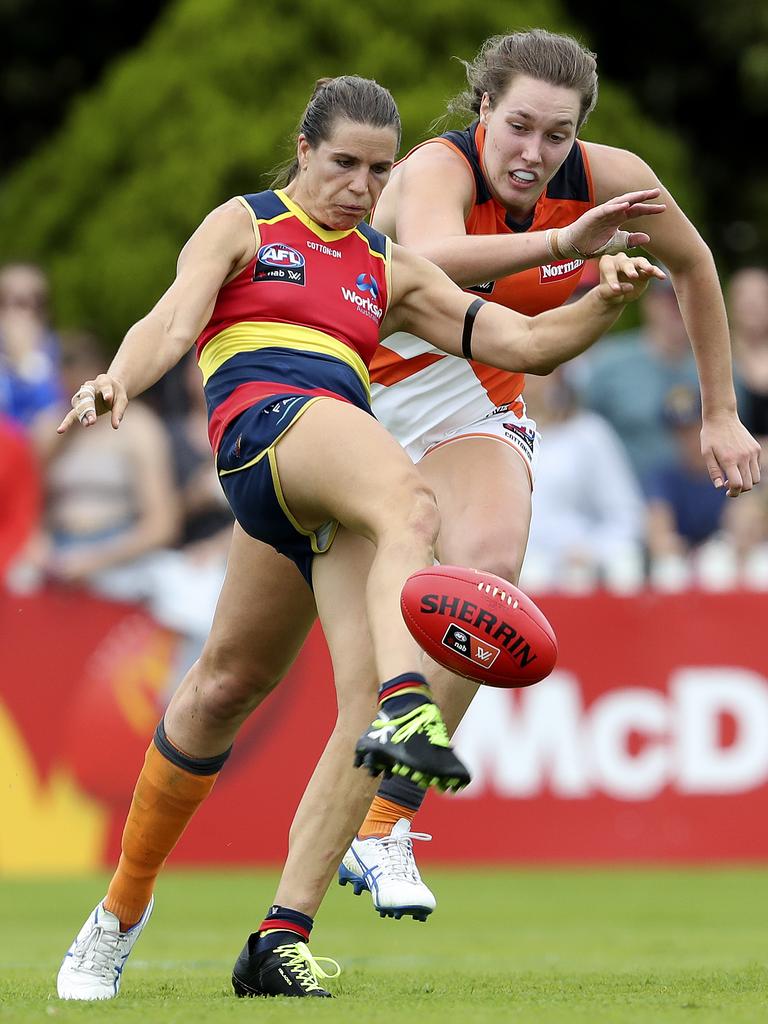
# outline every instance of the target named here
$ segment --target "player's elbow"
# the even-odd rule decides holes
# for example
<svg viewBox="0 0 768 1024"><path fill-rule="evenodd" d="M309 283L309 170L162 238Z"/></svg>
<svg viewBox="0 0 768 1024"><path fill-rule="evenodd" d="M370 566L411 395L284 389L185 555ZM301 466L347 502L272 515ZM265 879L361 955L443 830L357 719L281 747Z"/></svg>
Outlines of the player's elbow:
<svg viewBox="0 0 768 1024"><path fill-rule="evenodd" d="M561 364L555 361L542 359L523 371L526 375L541 376L548 376Z"/></svg>
<svg viewBox="0 0 768 1024"><path fill-rule="evenodd" d="M532 319L515 314L515 321L512 326L508 321L489 325L487 316L482 335L476 338L473 347L473 357L480 362L514 373L529 373L537 375L550 373L555 365L550 355L541 344L533 325Z"/></svg>
<svg viewBox="0 0 768 1024"><path fill-rule="evenodd" d="M538 340L534 334L529 337L529 342L521 356L521 364L518 371L531 375L544 376L551 374L559 364L559 360L555 356L550 348L543 346Z"/></svg>
<svg viewBox="0 0 768 1024"><path fill-rule="evenodd" d="M182 356L191 346L196 339L198 333L194 324L180 312L172 308L162 310L157 308L149 313L144 319L147 324L151 323L155 331L159 331L160 345L163 350Z"/></svg>

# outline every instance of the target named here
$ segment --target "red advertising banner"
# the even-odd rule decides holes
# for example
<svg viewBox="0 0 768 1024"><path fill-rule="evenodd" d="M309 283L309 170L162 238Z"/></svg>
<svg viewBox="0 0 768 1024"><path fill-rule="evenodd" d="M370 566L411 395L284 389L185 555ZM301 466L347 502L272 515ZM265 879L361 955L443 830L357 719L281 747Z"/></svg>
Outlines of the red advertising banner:
<svg viewBox="0 0 768 1024"><path fill-rule="evenodd" d="M473 771L473 785L459 797L430 795L419 818L419 829L433 832L434 841L419 848L420 859L444 862L545 862L762 860L768 852L768 654L764 640L768 595L736 592L720 594L695 592L676 595L549 597L539 602L558 633L561 660L546 681L518 692L482 688L459 732L458 745ZM78 871L113 864L135 777L152 731L183 669L184 643L138 609L101 601L73 591L53 590L29 597L0 593L0 632L3 654L0 681L0 769L8 784L0 789L0 874ZM245 727L209 801L201 809L173 855L174 864L274 864L283 860L292 813L333 723L335 709L330 664L321 633L315 629L290 674Z"/></svg>

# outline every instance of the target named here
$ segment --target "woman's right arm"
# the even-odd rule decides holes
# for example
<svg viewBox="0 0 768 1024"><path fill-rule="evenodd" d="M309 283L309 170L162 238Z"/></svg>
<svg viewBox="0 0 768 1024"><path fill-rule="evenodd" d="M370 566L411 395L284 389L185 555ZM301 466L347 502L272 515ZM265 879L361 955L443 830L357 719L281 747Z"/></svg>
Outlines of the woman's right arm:
<svg viewBox="0 0 768 1024"><path fill-rule="evenodd" d="M665 274L643 257L630 257L625 254L601 257L600 265L601 283L576 302L529 317L492 302L483 302L462 291L435 265L400 246L393 246L392 297L381 331L382 338L401 330L414 334L452 355L465 356L466 315L470 306L482 302L471 327L471 359L512 372L544 374L584 351L612 326L627 303L639 297L652 277L663 279Z"/></svg>
<svg viewBox="0 0 768 1024"><path fill-rule="evenodd" d="M72 401L73 407L57 429L61 434L79 420L86 427L96 422L97 416L111 409L112 427L118 427L130 399L141 393L161 378L189 349L210 319L219 290L226 280L241 270L252 257L256 241L253 222L248 211L239 200L233 199L212 211L195 231L180 253L175 280L149 313L129 329L107 372L84 384Z"/></svg>
<svg viewBox="0 0 768 1024"><path fill-rule="evenodd" d="M665 206L652 202L660 194L657 187L621 195L589 210L570 225L557 230L556 237L548 239L548 231L476 235L467 235L465 223L475 197L473 178L468 166L456 152L441 143L430 143L418 148L401 164L380 199L373 222L374 227L396 238L397 242L433 262L461 287L469 287L561 259L607 251L603 248L617 235L621 249L647 244L648 234L619 232L620 225L639 216L649 216L662 212ZM434 199L439 188L439 200Z"/></svg>

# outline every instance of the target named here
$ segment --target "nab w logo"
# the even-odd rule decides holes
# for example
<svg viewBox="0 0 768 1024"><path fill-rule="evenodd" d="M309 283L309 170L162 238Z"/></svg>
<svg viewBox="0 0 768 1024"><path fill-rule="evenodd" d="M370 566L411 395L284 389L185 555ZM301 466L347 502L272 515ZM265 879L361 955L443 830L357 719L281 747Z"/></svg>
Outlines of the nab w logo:
<svg viewBox="0 0 768 1024"><path fill-rule="evenodd" d="M494 663L500 652L499 649L485 642L480 642L476 637L471 637L470 650L470 659L477 664L485 668L490 668Z"/></svg>
<svg viewBox="0 0 768 1024"><path fill-rule="evenodd" d="M500 653L500 649L480 640L472 634L458 627L455 623L450 623L442 640L442 644L473 663L487 669L491 667Z"/></svg>
<svg viewBox="0 0 768 1024"><path fill-rule="evenodd" d="M254 269L253 282L278 282L289 283L304 286L305 282L305 258L300 252L284 243L276 242L270 242L261 246L258 252Z"/></svg>

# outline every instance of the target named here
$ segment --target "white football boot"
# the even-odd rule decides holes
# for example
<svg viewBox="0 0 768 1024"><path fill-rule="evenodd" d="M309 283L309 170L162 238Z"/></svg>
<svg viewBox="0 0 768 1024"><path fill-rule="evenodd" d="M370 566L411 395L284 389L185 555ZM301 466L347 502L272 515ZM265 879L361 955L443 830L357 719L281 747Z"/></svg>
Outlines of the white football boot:
<svg viewBox="0 0 768 1024"><path fill-rule="evenodd" d="M139 921L125 932L121 932L118 918L99 903L84 924L64 958L57 979L57 990L60 999L89 1001L115 998L119 990L124 965L135 943L148 921L154 907L154 896Z"/></svg>
<svg viewBox="0 0 768 1024"><path fill-rule="evenodd" d="M431 841L431 835L410 831L410 822L402 817L394 826L389 836L354 839L339 868L339 885L352 884L355 896L366 890L370 891L374 908L383 917L401 918L408 915L419 921L426 921L427 917L436 908L436 898L422 880L414 858L412 840Z"/></svg>

